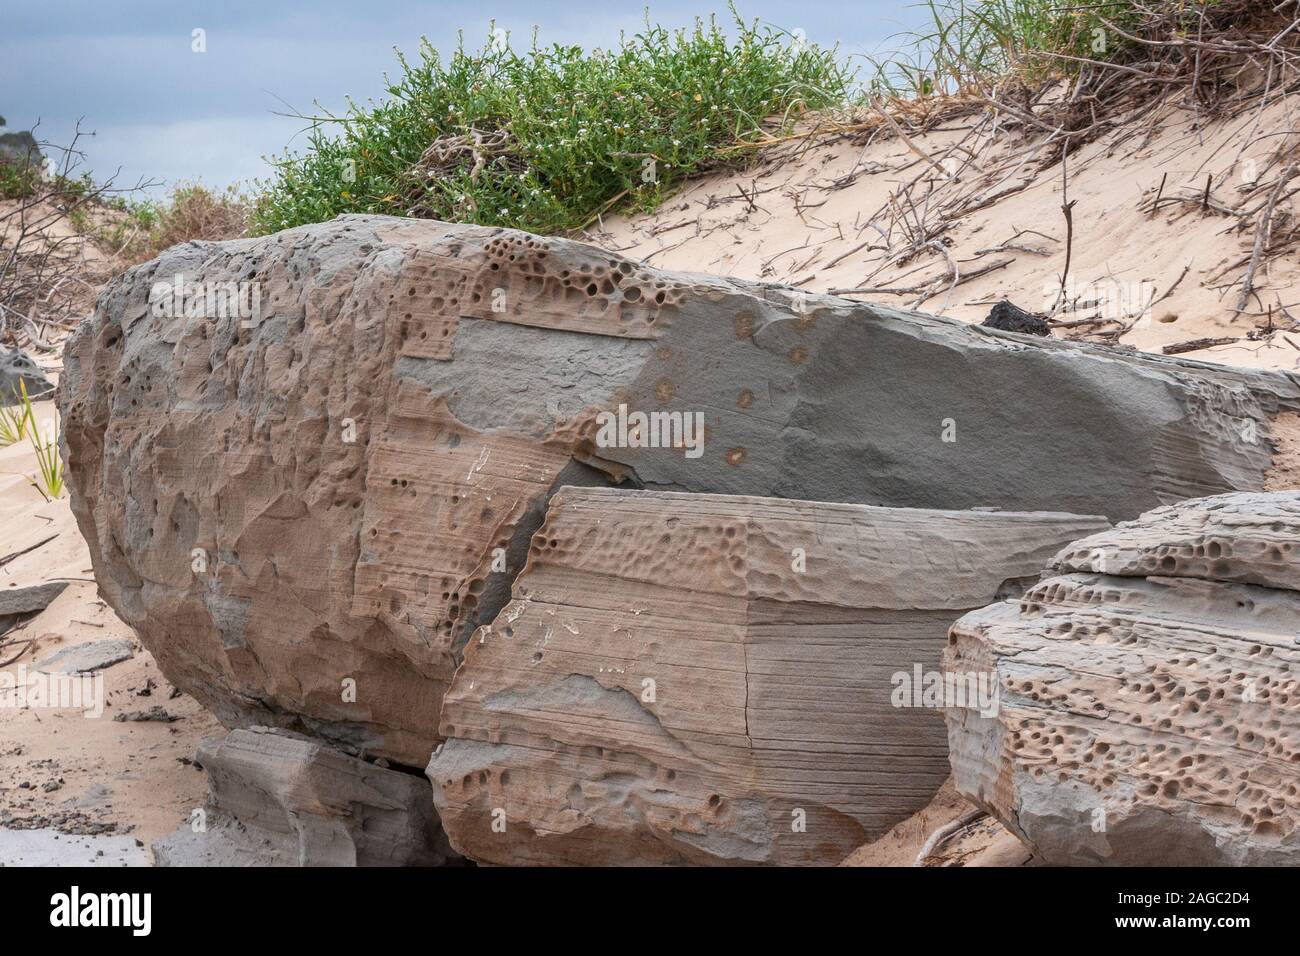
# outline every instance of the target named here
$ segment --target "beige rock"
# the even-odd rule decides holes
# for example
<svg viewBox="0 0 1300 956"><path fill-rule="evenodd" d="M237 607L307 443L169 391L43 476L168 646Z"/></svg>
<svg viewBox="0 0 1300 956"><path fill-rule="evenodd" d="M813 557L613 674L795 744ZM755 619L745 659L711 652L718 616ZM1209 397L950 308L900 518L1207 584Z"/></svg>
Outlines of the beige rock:
<svg viewBox="0 0 1300 956"><path fill-rule="evenodd" d="M898 674L935 670L950 620L1020 581L1076 533L1108 526L1104 519L1045 513L945 512L744 497L565 488L554 497L509 605L472 639L443 706L444 743L428 765L436 804L454 847L475 860L496 863L720 863L831 864L928 803L949 772L939 710L897 706Z"/></svg>
<svg viewBox="0 0 1300 956"><path fill-rule="evenodd" d="M957 622L943 659L946 673L991 675L1001 692L997 714L990 718L956 706L946 712L956 785L964 795L990 809L1048 864L1173 865L1295 865L1300 859L1300 729L1296 706L1300 668L1300 492L1222 495L1167 507L1069 546L1052 565L1059 574L1030 588L1023 598L974 611Z"/></svg>
<svg viewBox="0 0 1300 956"><path fill-rule="evenodd" d="M652 488L938 508L995 507L1131 517L1163 500L1262 485L1273 462L1271 420L1300 406L1300 383L1281 373L1245 372L967 327L952 321L717 277L666 273L578 243L480 227L354 215L261 238L180 245L114 281L67 346L59 394L73 507L104 597L139 636L167 675L231 726L275 725L312 734L344 750L422 767L439 738L438 707L467 638L501 610L552 491L562 484L632 483ZM702 417L702 446L676 447L601 444L597 416L620 409Z"/></svg>

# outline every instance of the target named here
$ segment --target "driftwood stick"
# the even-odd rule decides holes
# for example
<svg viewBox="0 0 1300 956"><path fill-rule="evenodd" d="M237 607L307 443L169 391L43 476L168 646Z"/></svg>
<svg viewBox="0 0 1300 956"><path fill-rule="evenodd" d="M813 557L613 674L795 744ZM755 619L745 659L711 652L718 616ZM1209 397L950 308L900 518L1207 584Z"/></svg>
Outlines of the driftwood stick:
<svg viewBox="0 0 1300 956"><path fill-rule="evenodd" d="M1166 355L1173 355L1243 341L1242 337L1210 337L1184 341L1165 345L1162 349L1162 353Z"/></svg>
<svg viewBox="0 0 1300 956"><path fill-rule="evenodd" d="M1274 211L1284 188L1295 173L1297 166L1293 164L1282 171L1272 192L1257 229L1254 246L1248 268L1243 278L1242 289L1235 311L1237 315L1244 311L1254 290L1254 277L1267 245Z"/></svg>

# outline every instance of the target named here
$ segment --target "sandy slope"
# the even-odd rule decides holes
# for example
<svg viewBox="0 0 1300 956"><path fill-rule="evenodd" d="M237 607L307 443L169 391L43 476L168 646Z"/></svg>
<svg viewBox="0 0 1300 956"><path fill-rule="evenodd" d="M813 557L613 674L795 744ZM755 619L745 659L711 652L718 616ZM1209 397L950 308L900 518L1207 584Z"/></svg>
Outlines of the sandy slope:
<svg viewBox="0 0 1300 956"><path fill-rule="evenodd" d="M1066 249L1059 147L1014 131L973 135L973 116L943 121L936 132L911 138L933 165L888 131L791 144L747 172L713 175L694 184L651 215L607 218L589 234L603 245L662 267L785 283L816 292L872 288L856 297L981 322L994 302L1005 297L1029 311L1048 311L1058 294ZM1300 256L1293 245L1255 277L1260 293L1244 315L1233 315L1259 219L1229 214L1264 202L1279 168L1267 162L1300 99L1294 95L1261 115L1196 126L1191 113L1179 112L1121 129L1076 151L1068 160L1068 200L1073 201L1074 237L1068 290L1077 307L1058 316L1069 322L1109 317L1133 326L1119 341L1144 350L1206 337L1241 337L1267 323L1267 306L1274 306L1274 325L1292 326L1277 304L1300 316ZM1190 352L1195 357L1237 365L1300 368L1299 332ZM1061 338L1120 328L1114 323L1058 327ZM935 244L888 265L921 234ZM891 198L901 184L920 176L922 182L906 197ZM1277 208L1291 211L1298 199L1287 199ZM1203 206L1207 177L1212 181L1208 206ZM954 266L960 283L950 290ZM917 290L892 295L881 289Z"/></svg>
<svg viewBox="0 0 1300 956"><path fill-rule="evenodd" d="M205 777L190 764L200 737L220 731L217 721L188 696L176 696L147 651L138 648L133 658L103 670L104 709L101 717L86 716L84 709L41 706L20 707L17 693L0 695L0 864L44 862L143 862L131 849L136 839L145 844L175 829L206 794ZM0 567L0 589L68 578L68 586L43 612L0 638L0 670L14 676L4 687L40 679L31 665L59 649L84 642L135 637L98 597L90 572L90 557L64 498L48 504L27 479L37 469L29 442L0 448L0 558L54 536L51 540ZM175 722L117 722L114 715L147 710L155 705L162 706ZM38 423L54 417L51 402L36 403ZM97 841L71 837L106 835L133 839ZM105 858L94 856L107 847Z"/></svg>
<svg viewBox="0 0 1300 956"><path fill-rule="evenodd" d="M39 271L46 275L47 296L36 313L37 343L32 341L32 328L24 326L15 330L21 346L28 348L33 358L43 365L57 364L59 354L41 346L57 346L79 319L91 311L102 284L126 267L127 263L74 227L63 207L44 200L28 204L13 199L0 199L0 245L10 250L21 241L20 253L25 257L47 250L50 258ZM80 209L89 228L105 229L123 214L108 207L92 205ZM32 274L38 269L30 262L20 270Z"/></svg>

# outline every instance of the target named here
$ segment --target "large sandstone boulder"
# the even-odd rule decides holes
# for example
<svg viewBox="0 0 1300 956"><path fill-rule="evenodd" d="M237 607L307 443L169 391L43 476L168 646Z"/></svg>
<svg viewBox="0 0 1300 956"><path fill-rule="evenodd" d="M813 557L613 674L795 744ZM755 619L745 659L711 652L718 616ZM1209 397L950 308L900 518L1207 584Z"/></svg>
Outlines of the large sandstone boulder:
<svg viewBox="0 0 1300 956"><path fill-rule="evenodd" d="M838 863L851 851L926 805L949 773L941 711L924 707L920 685L906 699L898 692L918 674L936 673L949 623L964 610L1018 585L1074 534L1107 527L1105 519L1046 513L944 512L744 497L565 488L554 499L508 606L472 639L443 706L444 743L428 765L436 805L454 847L472 859L501 864Z"/></svg>
<svg viewBox="0 0 1300 956"><path fill-rule="evenodd" d="M1300 688L1300 492L1216 496L1156 510L1130 523L1079 541L1061 553L1052 566L1058 574L1031 588L1021 600L996 604L967 615L954 626L943 664L948 674L991 673L1001 692L995 717L953 706L947 713L952 763L958 790L994 813L1047 863L1134 865L1300 864Z"/></svg>
<svg viewBox="0 0 1300 956"><path fill-rule="evenodd" d="M561 484L629 483L654 488L936 508L994 507L1128 516L1183 496L1262 487L1273 463L1272 417L1300 407L1296 378L1019 336L797 291L712 277L665 273L578 243L502 230L376 217L345 217L263 238L178 246L115 281L68 345L59 397L74 508L104 596L153 653L166 674L232 726L277 725L317 735L344 749L422 767L438 738L438 706L467 638L501 609L550 494ZM660 411L704 427L669 448L634 417ZM622 409L618 428L597 418Z"/></svg>

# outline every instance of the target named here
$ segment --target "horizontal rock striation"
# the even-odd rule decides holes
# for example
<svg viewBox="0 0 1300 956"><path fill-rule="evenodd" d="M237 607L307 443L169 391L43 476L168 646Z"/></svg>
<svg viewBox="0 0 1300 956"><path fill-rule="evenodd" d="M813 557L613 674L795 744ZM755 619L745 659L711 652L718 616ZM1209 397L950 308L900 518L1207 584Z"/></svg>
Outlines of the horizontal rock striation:
<svg viewBox="0 0 1300 956"><path fill-rule="evenodd" d="M1075 543L1056 557L1053 576L1030 588L1023 598L978 610L957 621L943 659L947 673L989 673L1001 691L996 717L954 707L946 712L954 773L959 790L994 813L1047 863L1130 865L1294 865L1300 861L1300 701L1300 492L1216 496L1164 508Z"/></svg>
<svg viewBox="0 0 1300 956"><path fill-rule="evenodd" d="M936 671L950 621L1031 573L1072 536L1108 526L1104 519L1045 513L945 512L743 497L567 488L556 495L508 606L472 639L442 709L444 742L428 766L436 804L454 847L475 860L504 864L837 863L855 848L927 804L949 773L941 711L898 697L901 675Z"/></svg>
<svg viewBox="0 0 1300 956"><path fill-rule="evenodd" d="M116 279L68 345L59 397L74 508L104 597L139 634L166 674L230 725L273 724L317 735L344 749L422 767L438 738L437 711L466 639L500 609L554 488L625 481L648 488L936 508L994 507L1128 516L1178 497L1261 487L1274 463L1271 417L1300 409L1300 384L1289 374L1236 370L1009 334L778 287L659 271L571 241L433 222L352 216L263 238L181 245ZM636 423L637 414L677 413L677 447L663 447L662 422ZM616 428L599 416L623 410Z"/></svg>

